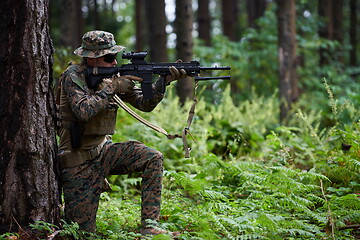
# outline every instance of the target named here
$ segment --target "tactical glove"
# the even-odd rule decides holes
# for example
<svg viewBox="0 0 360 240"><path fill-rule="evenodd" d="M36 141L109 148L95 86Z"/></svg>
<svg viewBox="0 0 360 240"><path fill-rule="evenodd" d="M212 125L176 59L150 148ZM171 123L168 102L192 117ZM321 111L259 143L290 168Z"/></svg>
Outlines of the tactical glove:
<svg viewBox="0 0 360 240"><path fill-rule="evenodd" d="M140 82L144 79L135 76L129 75L122 76L118 75L115 75L111 78L105 78L101 84L99 84L99 90L105 91L104 92L109 95L125 93L131 91L135 85L136 84L132 81L136 81Z"/></svg>
<svg viewBox="0 0 360 240"><path fill-rule="evenodd" d="M112 79L110 78L104 78L102 82L99 84L98 89L100 91L104 92L108 95L113 95L115 92L115 87L112 83Z"/></svg>
<svg viewBox="0 0 360 240"><path fill-rule="evenodd" d="M141 82L144 80L142 78L130 75L121 76L117 75L118 76L114 76L112 80L112 83L115 89L114 92L117 94L121 94L126 93L134 89L135 83L132 81L136 81Z"/></svg>
<svg viewBox="0 0 360 240"><path fill-rule="evenodd" d="M186 71L183 69L178 70L175 66L171 66L170 65L169 70L171 74L172 75L167 76L166 79L166 83L168 84L173 81L185 78L187 75ZM175 62L178 63L183 62L181 61L183 60L179 59Z"/></svg>

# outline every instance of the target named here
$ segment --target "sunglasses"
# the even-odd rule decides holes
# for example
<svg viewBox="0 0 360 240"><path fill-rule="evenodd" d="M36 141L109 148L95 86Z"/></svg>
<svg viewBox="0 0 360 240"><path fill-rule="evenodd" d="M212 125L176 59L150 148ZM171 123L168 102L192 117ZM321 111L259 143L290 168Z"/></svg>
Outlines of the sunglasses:
<svg viewBox="0 0 360 240"><path fill-rule="evenodd" d="M118 54L107 54L105 55L104 56L104 62L111 63L116 59L116 55Z"/></svg>

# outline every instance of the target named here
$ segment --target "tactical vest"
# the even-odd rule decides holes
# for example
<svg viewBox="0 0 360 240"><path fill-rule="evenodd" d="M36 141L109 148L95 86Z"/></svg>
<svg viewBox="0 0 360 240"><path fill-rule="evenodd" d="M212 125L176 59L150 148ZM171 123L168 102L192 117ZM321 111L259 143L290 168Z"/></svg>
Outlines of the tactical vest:
<svg viewBox="0 0 360 240"><path fill-rule="evenodd" d="M66 95L64 94L64 90L61 90L59 110L58 119L58 127L63 128L70 129L71 123L75 122L79 122L80 124L81 133L84 135L110 135L114 134L116 119L117 109L107 109L100 112L98 114L91 118L86 122L78 120L73 113L69 104L66 100Z"/></svg>
<svg viewBox="0 0 360 240"><path fill-rule="evenodd" d="M80 121L74 114L68 101L67 96L62 86L63 77L61 77L59 81L58 93L58 127L63 128L70 129L71 123L76 122L80 122L81 133L84 135L96 135L100 136L105 135L110 135L114 134L116 120L117 108L110 108L103 110L87 121ZM94 94L94 92L87 88L85 80L82 76L74 77L73 75L72 79L75 83L85 91L87 91L91 94ZM76 65L70 66L75 67Z"/></svg>
<svg viewBox="0 0 360 240"><path fill-rule="evenodd" d="M60 165L63 167L73 167L81 164L98 156L106 139L106 135L110 135L114 134L116 121L117 108L108 108L99 112L99 113L92 117L87 121L82 121L76 117L72 110L68 100L68 98L63 87L63 82L64 76L62 75L59 80L59 84L57 88L56 98L57 112L57 125L60 138L64 137L69 137L72 124L77 123L80 144L78 148L75 149L69 145L59 153L60 161ZM76 64L69 67L72 81L89 94L94 94L94 92L88 88L84 79L83 70L85 66ZM60 129L66 129L69 131L60 131ZM82 146L87 146L87 149L86 149ZM88 149L90 145L92 148Z"/></svg>

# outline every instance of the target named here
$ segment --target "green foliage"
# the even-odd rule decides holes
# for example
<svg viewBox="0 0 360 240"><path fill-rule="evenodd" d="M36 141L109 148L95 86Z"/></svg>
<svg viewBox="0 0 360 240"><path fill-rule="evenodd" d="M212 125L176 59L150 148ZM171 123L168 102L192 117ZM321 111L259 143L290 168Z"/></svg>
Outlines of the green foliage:
<svg viewBox="0 0 360 240"><path fill-rule="evenodd" d="M165 167L161 227L170 231L180 231L181 235L176 239L356 239L356 234L353 229L340 229L345 226L360 223L360 200L358 196L360 189L360 122L359 67L346 67L346 62L338 61L348 46L320 38L316 33L319 21L313 12L316 7L313 1L301 0L302 6L297 9L299 17L297 22L299 31L298 40L299 70L301 97L294 106L287 126L282 126L278 121L279 112L277 61L277 36L274 3L259 21L259 29L246 29L240 42L232 42L222 36L213 36L213 47L206 47L197 41L194 50L195 58L205 65L232 65L231 75L239 90L236 95L232 94L226 81L200 82L197 97L196 113L190 131L193 137L187 137L192 150L190 159L185 159L181 139L169 140L138 122L120 109L118 113L117 126L113 141L117 142L135 139L161 151L165 157ZM114 187L112 193L102 193L98 215L96 239L139 239L138 228L140 221L140 174L132 174L127 176L112 176L108 178ZM166 97L152 113L138 113L171 133L180 133L185 126L191 101L182 106L174 95L173 83L168 89ZM68 62L74 60L68 49L56 51L54 73L56 79ZM318 51L320 47L330 49L334 54L327 65L319 66ZM131 44L131 25L121 27L121 43ZM63 224L63 231L77 239L82 239L76 225ZM160 235L152 239L169 239L169 236ZM39 228L49 231L48 225L41 224Z"/></svg>
<svg viewBox="0 0 360 240"><path fill-rule="evenodd" d="M331 108L328 104L329 97L324 89L324 78L326 78L338 102L343 105L350 101L357 110L360 106L360 99L359 94L360 90L359 79L360 67L349 67L346 59L347 53L351 51L347 42L342 44L338 42L320 38L317 33L318 25L324 20L318 18L314 4L304 0L302 4L297 4L298 11L297 24L298 31L297 38L297 45L299 85L301 96L298 103L305 111L322 111L321 126L330 127L334 125L334 121ZM215 36L211 47L204 46L201 41L196 42L194 49L194 55L203 65L227 65L232 67L230 72L231 82L237 86L238 92L231 94L236 104L253 98L253 93L267 97L277 94L278 84L278 47L275 10L275 4L270 4L265 16L258 20L259 29L248 29L242 33L242 39L237 42L232 42L220 35ZM208 86L204 96L208 100L216 102L221 95L221 89L228 83L225 81L212 82L212 88ZM326 48L331 54L326 65L319 66L319 48ZM340 121L349 123L352 118L344 111L338 116Z"/></svg>
<svg viewBox="0 0 360 240"><path fill-rule="evenodd" d="M97 220L97 231L101 233L101 239L134 239L140 235L135 233L134 232L140 223L140 208L139 199L135 200L127 199L127 194L125 194L121 197L118 196L118 194L113 194L103 193L101 196L101 201ZM113 186L113 191L119 191L119 187Z"/></svg>
<svg viewBox="0 0 360 240"><path fill-rule="evenodd" d="M280 126L277 121L278 103L275 95L266 98L253 94L253 99L236 106L230 96L229 88L225 90L222 98L215 105L204 102L201 90L194 121L190 129L195 140L188 138L193 150L191 159L184 159L181 141L169 140L138 123L119 109L119 125L113 141L137 139L163 152L165 157L165 168L161 227L171 231L181 231L180 239L354 239L352 229L338 229L347 225L360 223L360 200L357 194L360 189L359 167L360 147L359 142L360 128L359 113L352 102L340 105L331 91L331 85L325 83L323 89L328 95L328 103L331 107L336 125L331 128L322 128L322 115L317 111L296 110L289 126ZM104 194L99 212L98 225L99 234L111 239L135 239L139 222L139 176L114 176L109 180L119 185L111 195ZM170 132L180 132L185 124L190 103L180 108L179 100L170 94L152 114L141 114L153 122L163 126ZM341 111L347 111L350 118L343 122L340 117Z"/></svg>
<svg viewBox="0 0 360 240"><path fill-rule="evenodd" d="M49 232L53 232L57 227L58 226L42 221L36 221L35 224L30 224L29 226L33 229L35 230L39 230Z"/></svg>
<svg viewBox="0 0 360 240"><path fill-rule="evenodd" d="M75 222L68 223L63 220L62 221L62 225L61 230L59 234L61 236L67 237L71 237L75 239L90 239L95 236L95 234L86 232L79 229L79 227L78 223L73 223Z"/></svg>
<svg viewBox="0 0 360 240"><path fill-rule="evenodd" d="M74 239L90 239L95 236L95 234L86 232L79 230L79 225L76 223L68 223L61 219L62 223L61 227L57 226L53 224L42 221L37 221L33 224L28 225L34 230L36 230L37 236L38 237L50 237L50 235L55 234L55 235L59 234L59 236L66 237L71 237ZM39 239L41 238L36 238Z"/></svg>
<svg viewBox="0 0 360 240"><path fill-rule="evenodd" d="M73 54L73 49L64 47L58 47L60 48L56 48L56 50L54 54L54 58L53 75L54 81L53 86L56 86L60 77L61 73L72 63L79 63L83 60L79 57Z"/></svg>
<svg viewBox="0 0 360 240"><path fill-rule="evenodd" d="M230 73L232 82L236 83L240 94L232 96L238 101L251 98L254 91L263 96L271 96L276 90L278 85L277 80L277 45L276 31L272 31L275 25L264 24L264 31L259 32L253 29L249 29L244 35L242 40L238 42L230 42L223 36L218 36L214 37L213 46L209 47L198 45L195 46L194 51L195 58L199 60L203 65L211 65L232 66ZM219 93L218 85L222 86L228 83L225 81L221 82L217 81L212 90L217 89ZM207 98L212 98L215 96L208 91Z"/></svg>
<svg viewBox="0 0 360 240"><path fill-rule="evenodd" d="M20 237L20 235L16 233L12 233L8 232L0 235L0 239L10 239L14 238L16 239Z"/></svg>
<svg viewBox="0 0 360 240"><path fill-rule="evenodd" d="M323 103L329 110L320 110L304 104L307 96L294 106L293 117L287 126L281 126L278 121L279 105L276 92L266 97L253 91L248 99L236 104L231 96L229 87L224 88L220 85L214 91L218 96L212 104L207 101L207 92L201 84L197 95L199 101L196 107L196 115L190 130L194 138L187 138L192 148L191 158L185 160L181 139L169 140L138 122L121 109L119 111L116 131L112 141L138 140L164 153L165 161L164 193L163 195L161 227L170 231L181 231L180 239L349 239L354 238L352 229L337 229L350 224L359 224L360 218L358 193L360 189L359 168L360 148L359 144L360 124L358 93L346 97L339 93L328 78L322 79L322 91L327 100ZM139 239L138 229L140 217L140 174L132 174L128 176L111 176L110 180L113 185L113 192L102 195L98 216L96 239ZM162 126L170 133L180 133L185 126L191 101L181 107L178 99L172 95L173 86L170 86L166 97L152 113L138 113L151 121ZM81 239L82 233L74 225L65 225L62 231L76 239ZM167 239L169 236L157 236L152 239ZM331 120L330 126L324 122Z"/></svg>

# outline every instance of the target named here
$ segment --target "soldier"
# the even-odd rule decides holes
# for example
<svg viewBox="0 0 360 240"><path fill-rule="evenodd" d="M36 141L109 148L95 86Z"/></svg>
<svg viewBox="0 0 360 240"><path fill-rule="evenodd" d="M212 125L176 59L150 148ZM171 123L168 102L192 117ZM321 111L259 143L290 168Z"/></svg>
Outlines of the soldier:
<svg viewBox="0 0 360 240"><path fill-rule="evenodd" d="M96 214L103 185L106 176L124 174L135 172L142 172L141 200L141 218L142 228L140 232L144 235L155 235L167 232L164 230L148 226L148 220L155 222L159 221L163 167L163 156L159 151L152 149L137 141L132 141L113 143L110 136L114 133L116 119L117 107L111 100L115 93L124 101L142 111L151 112L162 99L165 92L165 86L170 82L187 76L185 71L170 67L172 75L161 77L153 86L154 99L144 100L141 89L135 86L134 81L142 81L142 79L134 76L119 76L104 80L97 90L88 89L85 79L85 70L86 66L95 67L114 67L117 63L115 56L125 48L116 44L113 34L102 31L89 31L82 37L82 46L75 50L74 54L83 57L83 63L70 65L60 77L57 98L57 102L59 111L58 134L60 138L59 151L59 158L61 169L61 174L65 205L65 220L77 222L82 230L95 233L96 221Z"/></svg>

